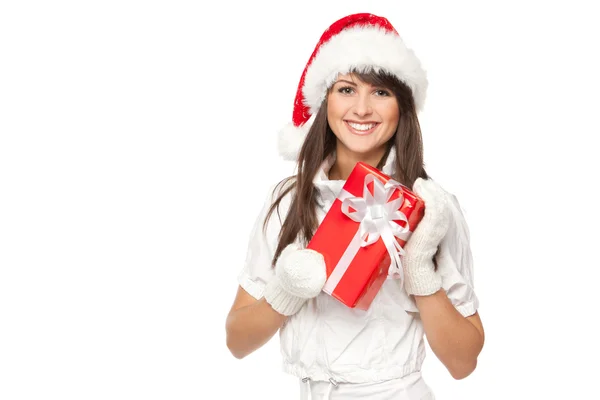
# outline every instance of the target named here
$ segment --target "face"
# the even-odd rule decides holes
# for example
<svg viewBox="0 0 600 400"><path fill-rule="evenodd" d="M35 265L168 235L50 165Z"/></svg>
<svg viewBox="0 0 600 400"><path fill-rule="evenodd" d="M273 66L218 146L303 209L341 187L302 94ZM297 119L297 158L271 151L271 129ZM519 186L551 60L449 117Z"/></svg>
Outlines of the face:
<svg viewBox="0 0 600 400"><path fill-rule="evenodd" d="M381 157L385 151L386 143L395 134L399 120L399 110L397 100L390 90L382 87L377 87L363 82L351 74L339 75L328 95L327 112L328 122L330 127L337 138L336 150L339 156L345 154L355 159L367 159Z"/></svg>

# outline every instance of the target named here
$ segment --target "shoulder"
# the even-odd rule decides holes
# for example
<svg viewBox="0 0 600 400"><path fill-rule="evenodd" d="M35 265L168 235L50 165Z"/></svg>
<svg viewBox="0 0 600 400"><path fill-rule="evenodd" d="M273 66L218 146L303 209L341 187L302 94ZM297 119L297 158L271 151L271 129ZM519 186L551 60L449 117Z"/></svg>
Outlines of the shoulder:
<svg viewBox="0 0 600 400"><path fill-rule="evenodd" d="M282 199L291 199L295 188L296 178L295 176L289 176L276 183L271 185L269 191L270 189L270 196L272 202L276 201L280 196L283 196Z"/></svg>
<svg viewBox="0 0 600 400"><path fill-rule="evenodd" d="M274 184L269 187L268 194L266 202L271 205L279 201L280 206L282 206L291 203L292 198L293 198L296 186L296 176L291 176L286 178L285 178Z"/></svg>
<svg viewBox="0 0 600 400"><path fill-rule="evenodd" d="M289 210L295 191L295 176L291 176L281 180L278 182L269 186L263 209L263 217L269 217L269 225L277 221L279 226L281 226ZM269 214L270 209L273 208L272 212Z"/></svg>
<svg viewBox="0 0 600 400"><path fill-rule="evenodd" d="M451 286L450 282L470 282L471 287L473 280L473 261L471 248L470 231L465 215L465 211L457 195L447 189L443 189L446 196L446 204L448 209L450 220L447 232L440 244L440 252L437 258L438 264L444 276L447 284Z"/></svg>
<svg viewBox="0 0 600 400"><path fill-rule="evenodd" d="M470 234L466 216L466 211L458 197L453 191L449 190L446 185L443 186L434 180L434 181L444 195L446 205L450 214L451 223L450 223L448 235L454 235L459 240L469 242L470 238Z"/></svg>

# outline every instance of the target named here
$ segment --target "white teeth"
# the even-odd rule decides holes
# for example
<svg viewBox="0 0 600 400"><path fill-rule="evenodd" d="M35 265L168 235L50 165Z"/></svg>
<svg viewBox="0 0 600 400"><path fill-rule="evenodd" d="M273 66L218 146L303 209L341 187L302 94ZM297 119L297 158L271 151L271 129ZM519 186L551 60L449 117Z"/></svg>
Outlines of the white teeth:
<svg viewBox="0 0 600 400"><path fill-rule="evenodd" d="M354 129L361 131L366 131L371 129L377 124L360 124L349 122L347 123Z"/></svg>

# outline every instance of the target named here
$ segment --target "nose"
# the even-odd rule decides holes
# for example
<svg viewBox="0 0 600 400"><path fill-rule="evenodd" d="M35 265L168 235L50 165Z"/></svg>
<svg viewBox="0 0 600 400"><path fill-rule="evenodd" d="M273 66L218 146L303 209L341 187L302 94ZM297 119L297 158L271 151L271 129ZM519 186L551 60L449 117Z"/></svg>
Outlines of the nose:
<svg viewBox="0 0 600 400"><path fill-rule="evenodd" d="M370 115L372 112L372 108L370 102L370 98L369 94L362 94L357 97L356 102L354 106L354 112L357 116L362 117Z"/></svg>

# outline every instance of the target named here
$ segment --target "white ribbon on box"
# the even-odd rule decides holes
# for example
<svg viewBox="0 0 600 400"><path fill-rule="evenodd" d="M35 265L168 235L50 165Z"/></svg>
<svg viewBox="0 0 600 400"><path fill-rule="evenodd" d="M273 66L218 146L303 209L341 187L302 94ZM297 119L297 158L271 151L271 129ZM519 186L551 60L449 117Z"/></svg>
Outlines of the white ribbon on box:
<svg viewBox="0 0 600 400"><path fill-rule="evenodd" d="M354 221L360 223L358 230L330 275L323 289L327 294L332 294L360 248L365 247L377 242L381 238L390 256L391 262L389 269L389 275L397 275L402 281L404 277L400 256L404 254L404 250L398 242L397 238L405 241L410 237L411 233L406 215L399 210L404 201L402 189L398 198L390 201L393 192L405 186L391 179L386 184L382 183L374 174L369 174L365 177L362 197L356 197L343 189L337 198L342 201L341 211ZM373 194L368 190L369 183L373 183ZM405 221L405 227L400 225L395 221Z"/></svg>

